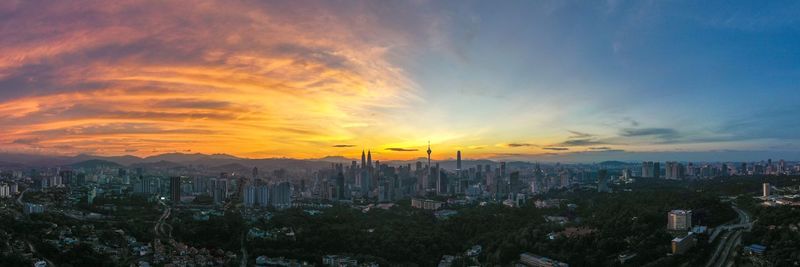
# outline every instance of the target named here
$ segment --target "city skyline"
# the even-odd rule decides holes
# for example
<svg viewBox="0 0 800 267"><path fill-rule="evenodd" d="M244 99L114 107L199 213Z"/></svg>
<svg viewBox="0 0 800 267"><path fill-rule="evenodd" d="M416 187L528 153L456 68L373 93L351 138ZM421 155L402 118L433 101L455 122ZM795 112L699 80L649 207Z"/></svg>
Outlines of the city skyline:
<svg viewBox="0 0 800 267"><path fill-rule="evenodd" d="M610 160L722 160L800 159L800 124L795 122L800 96L796 82L800 68L798 2L747 3L639 2L516 2L501 6L480 2L315 2L225 3L213 1L190 5L180 2L75 2L53 3L12 1L0 4L0 35L0 125L0 152L64 155L86 154L147 156L168 153L228 154L248 158L284 157L305 159L339 156L357 160L362 149L370 150L376 160L399 160L424 158L429 140L435 160L455 158L458 150L467 159L525 160L583 162Z"/></svg>

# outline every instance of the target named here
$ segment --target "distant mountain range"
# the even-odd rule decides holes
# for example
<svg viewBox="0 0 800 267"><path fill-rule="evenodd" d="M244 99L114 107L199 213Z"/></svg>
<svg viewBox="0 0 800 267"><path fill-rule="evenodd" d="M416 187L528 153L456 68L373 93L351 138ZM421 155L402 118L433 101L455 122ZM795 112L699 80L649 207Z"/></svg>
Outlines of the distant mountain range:
<svg viewBox="0 0 800 267"><path fill-rule="evenodd" d="M196 168L211 171L225 171L250 172L254 166L264 170L281 169L316 169L328 167L333 163L349 162L351 160L341 157L328 157L321 159L304 159L272 158L256 159L242 158L224 154L214 154L210 155L197 153L193 154L173 153L156 155L142 158L128 155L124 156L101 156L81 154L74 156L64 156L0 153L0 169L16 168L62 167L83 168L96 168L100 167L119 168L174 169L189 168Z"/></svg>
<svg viewBox="0 0 800 267"><path fill-rule="evenodd" d="M253 167L257 167L261 170L290 169L309 169L314 170L329 167L333 164L343 164L348 165L355 160L360 165L360 159L352 159L340 156L331 156L315 159L267 158L258 159L242 158L225 154L204 154L196 153L192 154L176 153L163 154L146 157L127 156L101 156L81 154L74 156L64 156L0 153L0 169L11 168L70 167L75 169L86 168L123 168L166 169L175 170L193 168L201 169L211 172L240 172L249 173ZM461 167L465 169L478 165L496 164L496 162L489 160L464 160ZM415 160L384 161L380 162L394 166L411 164L413 167L417 161L425 164L427 159L420 158ZM457 164L455 160L434 161L444 169L455 169ZM515 165L532 164L524 162L508 162Z"/></svg>
<svg viewBox="0 0 800 267"><path fill-rule="evenodd" d="M352 159L340 156L330 156L312 159L272 158L250 159L226 154L172 153L143 157L127 155L123 156L100 156L83 154L72 156L0 153L0 169L14 169L48 167L59 167L88 168L92 166L136 168L177 170L186 169L196 169L211 172L231 172L250 173L254 166L264 171L279 169L298 170L316 170L329 167L333 164L350 165L353 160L360 164L360 158ZM569 153L565 155L536 157L532 158L520 157L512 157L491 159L462 160L462 168L466 169L480 165L492 164L496 166L501 161L506 161L508 166L514 168L533 168L537 161L549 165L555 162L584 162L588 164L596 164L609 168L617 168L637 163L643 160L666 161L672 160L683 161L710 162L706 159L717 159L717 162L743 160L749 158L756 160L769 158L786 159L800 158L800 154L792 157L792 153L779 155L764 151L679 152L597 152ZM393 166L410 164L414 167L418 161L425 164L428 159L421 157L416 159L380 161ZM456 159L434 161L443 168L452 170L456 168ZM594 161L595 157L602 158L614 158L619 160L600 160Z"/></svg>

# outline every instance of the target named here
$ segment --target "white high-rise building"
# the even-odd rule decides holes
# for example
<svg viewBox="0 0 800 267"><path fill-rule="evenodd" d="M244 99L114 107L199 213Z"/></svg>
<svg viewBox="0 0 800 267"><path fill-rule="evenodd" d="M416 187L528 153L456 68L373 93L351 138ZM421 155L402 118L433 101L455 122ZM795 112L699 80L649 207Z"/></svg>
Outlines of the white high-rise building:
<svg viewBox="0 0 800 267"><path fill-rule="evenodd" d="M6 198L11 196L10 187L6 184L0 184L0 198Z"/></svg>

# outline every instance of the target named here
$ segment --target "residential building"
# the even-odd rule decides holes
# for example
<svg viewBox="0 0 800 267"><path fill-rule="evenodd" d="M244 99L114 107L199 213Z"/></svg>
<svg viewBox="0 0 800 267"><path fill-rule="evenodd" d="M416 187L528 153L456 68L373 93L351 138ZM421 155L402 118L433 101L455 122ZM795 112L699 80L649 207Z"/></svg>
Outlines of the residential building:
<svg viewBox="0 0 800 267"><path fill-rule="evenodd" d="M673 210L668 213L668 227L667 225L668 230L687 230L691 229L692 223L692 210Z"/></svg>

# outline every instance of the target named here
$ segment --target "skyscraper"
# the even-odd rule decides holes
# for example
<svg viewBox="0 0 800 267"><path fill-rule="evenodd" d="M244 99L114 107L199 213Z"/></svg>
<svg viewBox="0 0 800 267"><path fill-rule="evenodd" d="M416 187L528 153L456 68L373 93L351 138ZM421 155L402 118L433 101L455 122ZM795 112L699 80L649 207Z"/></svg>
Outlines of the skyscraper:
<svg viewBox="0 0 800 267"><path fill-rule="evenodd" d="M459 151L461 150L457 151L457 160L456 164L457 162L456 170L462 170L461 155L461 151Z"/></svg>
<svg viewBox="0 0 800 267"><path fill-rule="evenodd" d="M764 198L766 198L770 196L771 194L770 189L770 185L769 183L765 181L762 185L762 193Z"/></svg>
<svg viewBox="0 0 800 267"><path fill-rule="evenodd" d="M372 168L372 164L371 151L368 150L367 155L367 168L371 170Z"/></svg>
<svg viewBox="0 0 800 267"><path fill-rule="evenodd" d="M501 162L500 165L500 175L501 179L505 179L506 177L506 162Z"/></svg>
<svg viewBox="0 0 800 267"><path fill-rule="evenodd" d="M170 178L170 194L173 204L176 204L180 202L181 194L181 177L177 176L174 176Z"/></svg>
<svg viewBox="0 0 800 267"><path fill-rule="evenodd" d="M344 197L345 193L345 179L343 173L338 173L336 177L335 185L336 191L336 198L341 200L346 198ZM361 180L361 183L363 183L363 180ZM363 171L362 174L364 173Z"/></svg>
<svg viewBox="0 0 800 267"><path fill-rule="evenodd" d="M444 173L443 173L437 168L436 172L437 172L436 186L437 186L436 190L438 195L445 195L449 193L448 187L449 183L448 176Z"/></svg>
<svg viewBox="0 0 800 267"><path fill-rule="evenodd" d="M361 161L361 169L366 168L366 159L365 152L366 151L362 150Z"/></svg>

